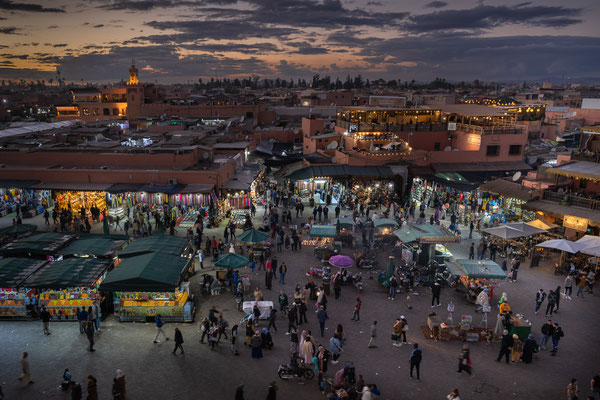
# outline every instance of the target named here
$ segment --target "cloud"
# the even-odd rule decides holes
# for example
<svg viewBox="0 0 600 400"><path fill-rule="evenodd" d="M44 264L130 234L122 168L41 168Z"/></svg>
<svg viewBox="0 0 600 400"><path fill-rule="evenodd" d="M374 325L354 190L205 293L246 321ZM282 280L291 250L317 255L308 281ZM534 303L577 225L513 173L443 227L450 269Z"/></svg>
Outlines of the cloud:
<svg viewBox="0 0 600 400"><path fill-rule="evenodd" d="M425 6L423 7L430 8L442 8L448 5L448 3L444 1L432 1L432 2L425 4Z"/></svg>
<svg viewBox="0 0 600 400"><path fill-rule="evenodd" d="M46 28L48 29L57 29L58 27L58 25L51 25Z"/></svg>
<svg viewBox="0 0 600 400"><path fill-rule="evenodd" d="M60 13L64 13L65 10L58 8L47 8L41 5L28 3L21 3L15 2L11 0L0 0L0 10L14 11L37 12Z"/></svg>
<svg viewBox="0 0 600 400"><path fill-rule="evenodd" d="M554 26L558 23L560 27L580 23L581 19L571 18L581 15L582 9L550 6L529 6L521 4L514 7L506 6L492 6L482 5L470 9L437 11L430 13L410 16L403 28L412 33L423 33L444 31L461 30L473 31L486 30L501 26L513 24L520 24L534 26Z"/></svg>
<svg viewBox="0 0 600 400"><path fill-rule="evenodd" d="M100 28L104 27L104 24L96 24L98 25L94 25L93 28Z"/></svg>
<svg viewBox="0 0 600 400"><path fill-rule="evenodd" d="M282 52L282 50L272 43L254 43L250 44L240 43L227 43L223 44L217 43L212 43L208 44L196 44L180 46L189 50L198 50L210 52L235 52L259 54Z"/></svg>
<svg viewBox="0 0 600 400"><path fill-rule="evenodd" d="M14 27L0 27L0 34L5 34L16 35L20 34L17 32L21 29Z"/></svg>
<svg viewBox="0 0 600 400"><path fill-rule="evenodd" d="M25 60L23 59L27 59L30 57L26 54L18 55L7 53L3 53L5 54L0 54L1 57L9 59L20 59Z"/></svg>
<svg viewBox="0 0 600 400"><path fill-rule="evenodd" d="M198 2L190 1L153 0L119 0L115 1L111 0L108 1L100 0L103 4L98 7L109 10L145 11L148 11L159 8L167 8L198 5Z"/></svg>
<svg viewBox="0 0 600 400"><path fill-rule="evenodd" d="M2 60L1 62L0 60L0 65L7 66L11 66L15 64L12 61L8 60Z"/></svg>
<svg viewBox="0 0 600 400"><path fill-rule="evenodd" d="M296 50L291 52L291 53L307 55L326 54L330 53L328 49L324 47L316 47L305 41L303 42L287 42L286 44L287 46L296 47Z"/></svg>
<svg viewBox="0 0 600 400"><path fill-rule="evenodd" d="M57 48L62 47L66 47L69 45L66 43L61 43L57 44L54 44L53 47Z"/></svg>
<svg viewBox="0 0 600 400"><path fill-rule="evenodd" d="M241 21L232 21L228 22L211 20L212 21L153 21L146 23L146 25L162 31L167 30L174 30L180 33L174 34L151 35L144 37L138 37L135 39L144 40L158 44L177 43L195 41L199 39L232 40L238 40L245 39L249 37L270 38L279 38L290 35L298 31L290 27L281 27L263 26L249 22Z"/></svg>

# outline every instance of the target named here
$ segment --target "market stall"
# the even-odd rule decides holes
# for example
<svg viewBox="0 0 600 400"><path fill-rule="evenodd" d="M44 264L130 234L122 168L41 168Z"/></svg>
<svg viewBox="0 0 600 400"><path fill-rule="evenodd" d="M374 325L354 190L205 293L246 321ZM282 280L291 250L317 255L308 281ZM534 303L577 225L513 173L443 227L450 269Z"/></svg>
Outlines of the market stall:
<svg viewBox="0 0 600 400"><path fill-rule="evenodd" d="M37 290L39 306L45 306L50 314L53 320L68 321L77 321L77 309L85 307L86 309L96 303L100 310L104 308L101 304L102 299L98 288L113 260L87 257L87 258L74 257L65 260L48 263L42 268L29 277L21 286Z"/></svg>
<svg viewBox="0 0 600 400"><path fill-rule="evenodd" d="M445 227L441 226L424 224L422 225L406 225L393 232L402 243L402 255L403 260L409 257L409 252L411 253L410 258L417 261L419 265L427 265L437 258L440 264L446 259L445 254L436 254L436 244L456 243L460 243L460 236L456 235Z"/></svg>
<svg viewBox="0 0 600 400"><path fill-rule="evenodd" d="M394 234L394 230L398 227L398 223L395 220L383 218L380 218L374 221L374 226L377 230L374 236L376 239L381 240L385 243L395 243L397 239Z"/></svg>
<svg viewBox="0 0 600 400"><path fill-rule="evenodd" d="M60 250L76 238L71 235L50 232L48 233L32 234L32 235L15 240L3 246L0 250L0 255L14 257L33 257L43 259L47 259L56 255Z"/></svg>
<svg viewBox="0 0 600 400"><path fill-rule="evenodd" d="M120 321L145 321L160 314L165 322L192 322L195 311L192 295L189 290L189 284L181 283L191 262L191 258L161 253L147 253L125 258L109 273L104 281L100 286L100 290L113 292L115 313L119 315Z"/></svg>
<svg viewBox="0 0 600 400"><path fill-rule="evenodd" d="M490 260L458 259L452 262L446 264L451 274L459 279L466 289L465 297L469 302L474 303L479 293L484 289L488 289L488 293L490 300L492 299L495 285L498 280L506 279L506 274L498 264Z"/></svg>
<svg viewBox="0 0 600 400"><path fill-rule="evenodd" d="M89 236L85 238L77 238L71 242L68 246L60 250L60 254L66 257L79 256L90 256L104 258L112 257L115 253L125 245L126 241L124 240L115 240L100 235L96 235L93 237Z"/></svg>
<svg viewBox="0 0 600 400"><path fill-rule="evenodd" d="M178 256L191 250L190 246L190 242L188 238L165 235L154 235L137 239L130 243L121 251L118 253L120 258L140 255L152 252L159 252L165 254Z"/></svg>
<svg viewBox="0 0 600 400"><path fill-rule="evenodd" d="M34 296L31 292L23 287L22 284L28 277L44 266L47 262L43 260L24 258L4 258L0 260L0 318L19 319L25 319L27 316L27 308L31 303Z"/></svg>
<svg viewBox="0 0 600 400"><path fill-rule="evenodd" d="M334 254L334 239L336 236L336 227L329 225L313 225L310 231L309 235L311 239L303 242L303 245L314 246L314 255L320 260L326 261Z"/></svg>

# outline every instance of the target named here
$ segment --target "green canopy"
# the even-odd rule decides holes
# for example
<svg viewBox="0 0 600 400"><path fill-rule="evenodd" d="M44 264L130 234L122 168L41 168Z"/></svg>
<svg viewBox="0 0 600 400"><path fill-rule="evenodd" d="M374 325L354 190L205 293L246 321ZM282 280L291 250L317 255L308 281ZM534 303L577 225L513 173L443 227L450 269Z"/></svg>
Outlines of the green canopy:
<svg viewBox="0 0 600 400"><path fill-rule="evenodd" d="M232 253L228 253L221 256L213 263L217 266L232 269L237 269L243 267L249 263L248 258Z"/></svg>
<svg viewBox="0 0 600 400"><path fill-rule="evenodd" d="M313 225L310 232L310 237L319 237L334 238L336 235L336 227L331 225L323 226L325 225Z"/></svg>
<svg viewBox="0 0 600 400"><path fill-rule="evenodd" d="M36 243L40 242L49 243L55 243L62 242L67 243L74 239L75 236L61 233L49 232L45 233L33 234L29 236L16 240L15 242L21 242Z"/></svg>
<svg viewBox="0 0 600 400"><path fill-rule="evenodd" d="M263 232L253 229L245 231L243 233L238 236L237 235L237 240L248 243L258 243L262 242L266 240L270 237L268 233Z"/></svg>
<svg viewBox="0 0 600 400"><path fill-rule="evenodd" d="M427 224L421 225L406 225L393 232L402 242L407 243L415 242L432 244L443 243L456 243L460 242L460 237L454 234L445 227Z"/></svg>
<svg viewBox="0 0 600 400"><path fill-rule="evenodd" d="M86 238L76 239L65 248L60 251L61 254L66 255L92 255L102 257L107 257L112 255L123 245L124 241L117 241L105 237L99 236L94 238Z"/></svg>
<svg viewBox="0 0 600 400"><path fill-rule="evenodd" d="M391 219L387 219L383 218L382 219L378 219L375 221L374 222L374 226L378 228L382 227L386 227L393 228L398 226L398 223L395 221Z"/></svg>
<svg viewBox="0 0 600 400"><path fill-rule="evenodd" d="M21 285L28 288L60 289L78 287L90 287L104 272L111 264L112 260L92 258L83 258L76 257L49 263L31 276Z"/></svg>
<svg viewBox="0 0 600 400"><path fill-rule="evenodd" d="M24 255L22 256L35 255L42 256L56 254L58 250L65 246L74 239L74 236L55 233L43 233L39 234L34 234L27 237L21 238L7 244L0 249L0 254L5 255Z"/></svg>
<svg viewBox="0 0 600 400"><path fill-rule="evenodd" d="M337 219L337 218L333 220L332 224L337 226L338 224L342 227L347 228L352 228L354 225L354 223L352 219L348 217L344 217Z"/></svg>
<svg viewBox="0 0 600 400"><path fill-rule="evenodd" d="M37 225L27 224L17 224L11 226L0 229L0 235L9 235L20 234L28 232L32 232L36 230L37 229Z"/></svg>
<svg viewBox="0 0 600 400"><path fill-rule="evenodd" d="M466 276L470 278L497 279L505 279L507 275L498 264L493 261L489 260L456 259L454 263L449 263L449 269L452 274L458 276Z"/></svg>
<svg viewBox="0 0 600 400"><path fill-rule="evenodd" d="M101 284L100 289L107 291L172 291L179 286L183 275L192 259L189 258L160 253L148 253L123 259L119 265L109 272L106 278Z"/></svg>
<svg viewBox="0 0 600 400"><path fill-rule="evenodd" d="M46 261L27 258L4 258L0 260L0 287L5 288L14 288L18 287L32 274L38 270L48 262Z"/></svg>
<svg viewBox="0 0 600 400"><path fill-rule="evenodd" d="M187 246L189 242L187 238L172 236L161 236L158 235L137 239L131 243L119 253L119 257L127 257L139 255L152 252L158 252L166 254L178 256L181 255L184 250Z"/></svg>

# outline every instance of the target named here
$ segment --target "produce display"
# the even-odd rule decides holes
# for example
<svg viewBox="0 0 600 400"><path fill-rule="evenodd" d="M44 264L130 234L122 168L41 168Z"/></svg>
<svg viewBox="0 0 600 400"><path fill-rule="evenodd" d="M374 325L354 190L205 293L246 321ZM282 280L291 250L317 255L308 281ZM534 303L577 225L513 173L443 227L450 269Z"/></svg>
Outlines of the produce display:
<svg viewBox="0 0 600 400"><path fill-rule="evenodd" d="M176 290L175 292L116 292L114 296L118 299L114 301L115 309L115 313L120 314L121 320L140 319L147 317L153 317L159 314L164 317L178 317L183 318L184 314L184 306L188 299L188 292Z"/></svg>
<svg viewBox="0 0 600 400"><path fill-rule="evenodd" d="M71 320L77 320L77 308L88 307L92 306L94 301L100 301L100 294L94 290L87 290L85 289L80 291L75 290L69 291L66 290L62 291L49 290L41 293L39 297L39 302L40 306L46 306L48 311L54 319Z"/></svg>
<svg viewBox="0 0 600 400"><path fill-rule="evenodd" d="M0 318L22 318L26 317L26 310L25 305L28 300L25 293L21 292L9 291L0 291Z"/></svg>

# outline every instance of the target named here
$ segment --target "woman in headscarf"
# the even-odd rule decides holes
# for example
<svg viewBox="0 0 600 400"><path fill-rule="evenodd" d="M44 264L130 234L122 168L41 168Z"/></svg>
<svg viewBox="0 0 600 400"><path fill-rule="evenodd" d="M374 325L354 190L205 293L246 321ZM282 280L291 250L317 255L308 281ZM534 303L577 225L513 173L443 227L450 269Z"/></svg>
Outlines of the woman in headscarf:
<svg viewBox="0 0 600 400"><path fill-rule="evenodd" d="M230 338L231 344L231 350L234 355L239 356L239 344L238 325L236 324L232 327L231 332Z"/></svg>
<svg viewBox="0 0 600 400"><path fill-rule="evenodd" d="M116 378L119 384L120 388L120 400L124 400L126 397L126 383L125 376L122 370L118 369L116 371Z"/></svg>
<svg viewBox="0 0 600 400"><path fill-rule="evenodd" d="M523 346L522 357L521 357L524 363L529 364L532 362L533 354L535 352L538 350L538 345L536 341L535 342L535 337L533 333L528 334L528 338L525 342Z"/></svg>
<svg viewBox="0 0 600 400"><path fill-rule="evenodd" d="M245 343L246 345L250 345L251 344L251 340L255 332L255 329L253 324L251 320L249 318L246 322L246 334Z"/></svg>
<svg viewBox="0 0 600 400"><path fill-rule="evenodd" d="M261 335L259 331L256 331L252 337L251 340L252 354L252 358L261 358L263 357L262 350L262 340Z"/></svg>
<svg viewBox="0 0 600 400"><path fill-rule="evenodd" d="M512 363L516 363L520 361L524 345L522 340L521 340L517 334L513 334L512 358Z"/></svg>
<svg viewBox="0 0 600 400"><path fill-rule="evenodd" d="M303 330L300 337L299 346L299 355L301 358L305 358L304 351L304 344L306 340L307 336L307 331L305 330Z"/></svg>
<svg viewBox="0 0 600 400"><path fill-rule="evenodd" d="M304 356L305 364L309 366L312 362L313 352L314 354L313 344L310 336L307 335L307 336L302 346L302 348Z"/></svg>

